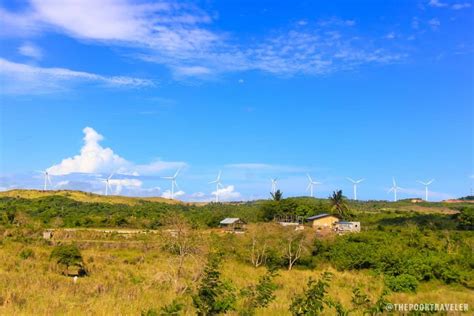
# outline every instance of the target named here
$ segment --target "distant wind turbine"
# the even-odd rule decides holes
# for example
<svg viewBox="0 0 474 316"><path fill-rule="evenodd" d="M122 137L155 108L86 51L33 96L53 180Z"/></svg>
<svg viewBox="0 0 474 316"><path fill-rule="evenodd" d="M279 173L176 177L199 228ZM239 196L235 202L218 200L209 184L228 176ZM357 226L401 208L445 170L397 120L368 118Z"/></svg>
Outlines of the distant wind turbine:
<svg viewBox="0 0 474 316"><path fill-rule="evenodd" d="M392 180L393 186L389 189L388 193L393 192L394 194L394 202L398 201L397 200L397 194L398 190L402 189L402 188L397 186L395 179L396 178L392 178Z"/></svg>
<svg viewBox="0 0 474 316"><path fill-rule="evenodd" d="M308 173L307 176L309 181L306 191L310 190L310 196L313 197L313 186L318 184L322 184L319 182L313 181L310 175Z"/></svg>
<svg viewBox="0 0 474 316"><path fill-rule="evenodd" d="M174 191L175 187L178 188L178 185L176 179L180 171L180 169L178 169L174 175L175 176L162 177L162 179L172 180L171 181L171 194L170 196L172 200L174 197Z"/></svg>
<svg viewBox="0 0 474 316"><path fill-rule="evenodd" d="M347 180L350 180L348 181L352 182L353 186L353 192L354 200L357 200L357 185L365 180L366 179L353 180L353 179L348 177Z"/></svg>
<svg viewBox="0 0 474 316"><path fill-rule="evenodd" d="M47 189L48 183L51 188L53 186L52 183L49 173L47 170L44 170L40 171L36 171L44 175L44 183L43 190L46 191Z"/></svg>
<svg viewBox="0 0 474 316"><path fill-rule="evenodd" d="M272 194L276 194L275 193L277 189L277 182L278 178L271 178L270 181L271 179Z"/></svg>
<svg viewBox="0 0 474 316"><path fill-rule="evenodd" d="M436 180L433 179L431 180L426 182L420 181L416 181L419 183L425 186L425 201L428 201L428 192L429 194L428 186Z"/></svg>
<svg viewBox="0 0 474 316"><path fill-rule="evenodd" d="M220 181L221 175L222 172L220 170L217 176L216 180L209 182L209 184L216 184L216 197L215 201L216 203L219 202L219 188L222 188L223 186Z"/></svg>
<svg viewBox="0 0 474 316"><path fill-rule="evenodd" d="M106 197L109 193L109 190L112 191L112 187L111 186L110 181L112 178L115 172L113 172L106 178L102 178L98 180L100 180L104 183L105 187L105 195Z"/></svg>

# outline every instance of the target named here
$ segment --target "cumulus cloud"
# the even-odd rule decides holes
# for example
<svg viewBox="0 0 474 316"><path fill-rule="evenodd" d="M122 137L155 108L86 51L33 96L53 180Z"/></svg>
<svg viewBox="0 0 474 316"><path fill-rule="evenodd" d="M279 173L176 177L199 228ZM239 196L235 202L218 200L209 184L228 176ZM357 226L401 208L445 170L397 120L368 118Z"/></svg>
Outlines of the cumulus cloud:
<svg viewBox="0 0 474 316"><path fill-rule="evenodd" d="M83 139L84 143L79 154L72 157L65 158L59 163L48 168L48 172L52 175L65 175L73 173L105 173L109 174L115 172L126 175L132 175L136 176L140 175L155 174L161 171L185 166L186 164L182 162L178 162L156 161L149 164L135 164L118 155L110 147L104 147L99 143L105 138L91 127L86 127L83 129L84 137ZM133 185L138 183L132 181L128 184Z"/></svg>
<svg viewBox="0 0 474 316"><path fill-rule="evenodd" d="M241 198L241 194L239 192L235 191L235 189L234 185L229 185L227 186L212 192L212 195L216 196L217 193L220 201L226 201L239 199Z"/></svg>
<svg viewBox="0 0 474 316"><path fill-rule="evenodd" d="M185 195L185 192L181 190L174 192L174 194L173 199L177 199ZM165 190L161 196L161 197L169 199L171 199L171 191L169 190Z"/></svg>
<svg viewBox="0 0 474 316"><path fill-rule="evenodd" d="M42 58L43 54L41 49L37 46L31 43L24 43L18 48L18 52L22 55L38 60Z"/></svg>
<svg viewBox="0 0 474 316"><path fill-rule="evenodd" d="M91 83L100 83L115 87L120 86L129 86L133 87L152 86L153 82L151 80L122 76L104 76L92 73L72 70L64 68L46 68L13 62L0 57L0 79L3 85L3 92L15 94L28 93L47 93L65 89L67 83L78 83L82 82Z"/></svg>
<svg viewBox="0 0 474 316"><path fill-rule="evenodd" d="M435 7L445 7L449 5L446 3L444 3L439 0L430 0L429 3L430 6Z"/></svg>

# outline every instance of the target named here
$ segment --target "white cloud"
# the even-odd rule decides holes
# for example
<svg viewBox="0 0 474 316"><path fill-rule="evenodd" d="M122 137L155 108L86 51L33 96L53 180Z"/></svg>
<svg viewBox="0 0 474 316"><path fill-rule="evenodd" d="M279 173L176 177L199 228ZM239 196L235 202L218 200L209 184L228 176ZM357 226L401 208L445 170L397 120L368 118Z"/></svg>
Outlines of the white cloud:
<svg viewBox="0 0 474 316"><path fill-rule="evenodd" d="M394 39L396 37L394 32L391 32L386 35L385 36L386 39Z"/></svg>
<svg viewBox="0 0 474 316"><path fill-rule="evenodd" d="M155 174L161 171L187 165L182 162L176 162L156 161L149 164L135 164L118 155L110 148L104 148L99 143L103 140L103 136L90 127L83 128L84 138L84 144L78 155L64 159L58 164L54 165L47 169L52 175L65 175L73 173L108 173L116 172L129 175L138 175ZM130 180L129 184L131 185L139 183Z"/></svg>
<svg viewBox="0 0 474 316"><path fill-rule="evenodd" d="M185 192L181 190L180 191L174 192L173 199L177 199L185 195ZM171 191L169 190L165 190L161 196L161 197L169 199L171 199Z"/></svg>
<svg viewBox="0 0 474 316"><path fill-rule="evenodd" d="M235 187L232 185L228 185L230 186L227 186L212 192L212 195L216 196L217 193L220 201L227 201L231 200L240 199L241 198L241 194L239 192L235 191Z"/></svg>
<svg viewBox="0 0 474 316"><path fill-rule="evenodd" d="M41 49L37 46L31 43L24 43L18 48L18 52L23 55L29 57L33 58L38 60L42 58L43 54Z"/></svg>
<svg viewBox="0 0 474 316"><path fill-rule="evenodd" d="M124 178L126 179L113 179L109 180L109 183L113 189L115 186L115 194L121 194L122 191L124 187L129 188L141 188L143 183L143 182L137 179L130 179Z"/></svg>
<svg viewBox="0 0 474 316"><path fill-rule="evenodd" d="M37 29L47 32L55 31L79 39L109 45L136 49L135 53L129 54L146 61L163 64L169 67L177 79L192 76L212 78L211 74L257 70L283 76L290 76L298 74L315 75L322 75L338 71L346 71L365 64L387 64L397 62L403 58L404 54L391 52L373 39L354 35L355 21L335 18L320 21L313 26L305 25L304 32L294 23L297 29L272 30L271 36L265 35L248 42L244 42L227 34L212 31L206 26L213 21L210 15L193 5L164 1L157 3L120 0L115 1L109 0L97 1L93 0L71 1L49 0L31 0L30 8L21 13L2 12L7 18L5 29L14 31L16 21L28 21L25 16L34 21ZM27 22L21 22L22 28L31 29Z"/></svg>
<svg viewBox="0 0 474 316"><path fill-rule="evenodd" d="M448 4L444 3L439 0L430 0L429 3L430 6L435 7L444 7L448 6Z"/></svg>
<svg viewBox="0 0 474 316"><path fill-rule="evenodd" d="M0 78L3 85L3 92L15 94L30 93L46 93L54 91L64 90L66 82L96 82L106 84L110 86L129 86L136 87L153 85L153 82L149 80L123 76L104 76L92 73L72 70L64 68L46 68L13 62L0 57Z"/></svg>
<svg viewBox="0 0 474 316"><path fill-rule="evenodd" d="M452 5L452 9L457 10L468 8L470 8L472 6L471 3L467 3L468 2L464 3L459 3Z"/></svg>
<svg viewBox="0 0 474 316"><path fill-rule="evenodd" d="M440 19L434 18L430 20L429 19L428 23L434 30L438 29L441 24L439 20Z"/></svg>

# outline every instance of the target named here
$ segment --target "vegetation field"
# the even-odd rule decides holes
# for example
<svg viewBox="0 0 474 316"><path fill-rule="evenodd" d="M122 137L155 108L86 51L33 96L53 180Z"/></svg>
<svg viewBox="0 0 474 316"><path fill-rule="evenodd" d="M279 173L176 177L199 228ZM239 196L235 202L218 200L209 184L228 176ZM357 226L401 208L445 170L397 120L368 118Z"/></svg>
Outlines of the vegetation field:
<svg viewBox="0 0 474 316"><path fill-rule="evenodd" d="M22 195L0 197L0 315L217 315L368 315L388 314L387 304L423 303L454 304L469 304L471 311L474 306L473 210L471 204L418 203L414 205L408 201L393 203L373 201L369 202L336 201L329 199L295 198L244 203L195 205L161 203L141 200L135 204L96 202L82 202L65 195L36 196L32 198ZM361 221L362 232L344 235L320 234L308 226L301 230L280 226L270 220L277 215L308 216L323 213L338 213L345 218ZM248 223L245 234L230 234L217 227L223 217L240 217ZM52 237L44 239L44 231L52 231Z"/></svg>

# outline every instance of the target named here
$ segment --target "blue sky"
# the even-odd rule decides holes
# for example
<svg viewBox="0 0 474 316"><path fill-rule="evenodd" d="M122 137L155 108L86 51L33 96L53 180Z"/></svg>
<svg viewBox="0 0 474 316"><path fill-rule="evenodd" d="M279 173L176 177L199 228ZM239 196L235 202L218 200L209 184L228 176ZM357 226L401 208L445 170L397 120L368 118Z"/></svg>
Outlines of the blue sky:
<svg viewBox="0 0 474 316"><path fill-rule="evenodd" d="M308 195L306 173L322 184L315 188L316 197L327 197L335 188L352 197L352 187L345 177L366 178L357 191L360 199L392 199L387 192L394 176L402 189L399 198L422 196L425 190L416 180L437 179L431 186L431 199L437 200L469 194L473 179L474 29L474 2L470 1L268 1L201 1L183 2L161 1L32 1L1 1L0 10L0 189L42 187L42 175L35 170L49 170L55 189L76 189L102 193L105 187L99 179L116 172L111 185L116 194L169 196L170 184L159 177L172 175L180 167L178 198L185 200L205 201L213 198L215 189L210 183L221 169L223 187L219 193L223 200L244 200L268 197L271 186L269 178L279 177L278 186L286 196Z"/></svg>

